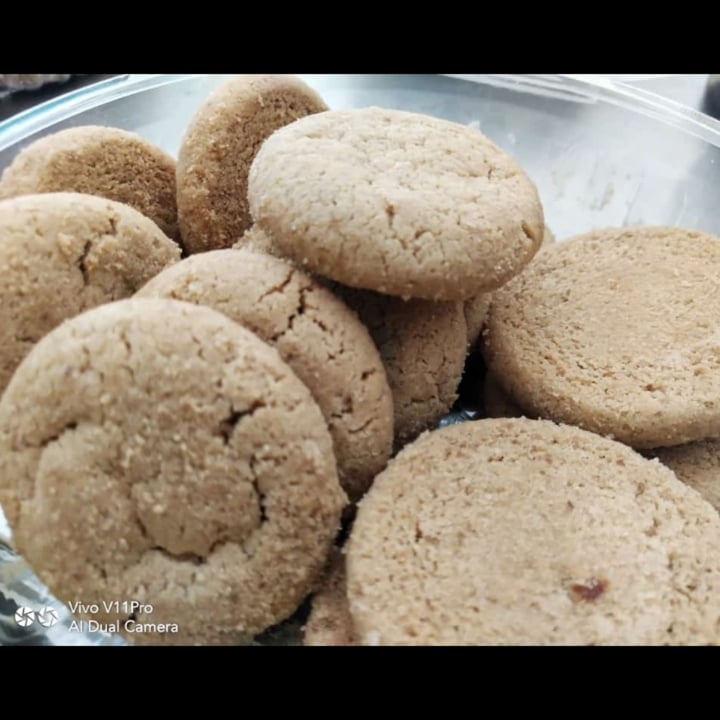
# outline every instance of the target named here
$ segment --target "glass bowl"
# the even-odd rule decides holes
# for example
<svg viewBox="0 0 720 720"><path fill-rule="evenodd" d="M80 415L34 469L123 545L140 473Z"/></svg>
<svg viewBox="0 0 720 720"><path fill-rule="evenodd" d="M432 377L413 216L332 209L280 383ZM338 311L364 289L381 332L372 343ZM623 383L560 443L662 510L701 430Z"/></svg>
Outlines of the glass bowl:
<svg viewBox="0 0 720 720"><path fill-rule="evenodd" d="M681 225L720 235L718 196L720 185L720 121L608 76L544 75L301 75L333 108L375 105L425 113L476 127L520 161L539 188L548 225L559 239L600 227L641 224ZM10 164L17 152L40 136L68 127L90 124L107 125L135 131L175 156L188 122L199 105L229 75L124 75L63 95L0 123L0 171ZM0 511L0 644L72 644L121 642L107 636L68 633L72 618L1 539L10 533ZM23 614L15 615L23 606L35 613L33 626L22 627Z"/></svg>

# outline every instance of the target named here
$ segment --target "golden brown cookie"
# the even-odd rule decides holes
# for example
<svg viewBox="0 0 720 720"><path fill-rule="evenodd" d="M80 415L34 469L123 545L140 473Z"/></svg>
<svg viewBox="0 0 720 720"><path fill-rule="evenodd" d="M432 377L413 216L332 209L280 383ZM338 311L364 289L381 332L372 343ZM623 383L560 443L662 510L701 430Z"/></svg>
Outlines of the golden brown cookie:
<svg viewBox="0 0 720 720"><path fill-rule="evenodd" d="M322 586L313 596L311 612L304 629L304 646L349 646L357 644L346 593L346 583L345 560L341 550L335 549L332 554Z"/></svg>
<svg viewBox="0 0 720 720"><path fill-rule="evenodd" d="M655 449L652 454L664 464L674 471L678 478L696 490L720 512L720 439L710 439L676 447Z"/></svg>
<svg viewBox="0 0 720 720"><path fill-rule="evenodd" d="M334 283L329 286L355 311L368 328L383 361L392 393L394 408L395 444L399 448L425 430L434 426L449 410L457 398L466 356L467 332L462 302L405 301L399 298L348 288Z"/></svg>
<svg viewBox="0 0 720 720"><path fill-rule="evenodd" d="M281 356L310 390L321 409L332 435L341 483L352 500L357 500L366 491L376 474L384 468L392 450L393 434L393 412L392 397L381 358L367 330L354 313L331 292L291 264L263 253L230 249L205 253L188 258L154 278L137 295L147 297L167 297L212 307L256 333L259 337L277 348Z"/></svg>
<svg viewBox="0 0 720 720"><path fill-rule="evenodd" d="M400 296L440 300L463 300L499 287L532 260L542 240L543 213L535 186L514 160L474 129L462 125L418 114L377 108L332 111L301 119L275 132L264 144L250 169L248 197L254 221L270 232L282 252L319 274L349 286Z"/></svg>
<svg viewBox="0 0 720 720"><path fill-rule="evenodd" d="M129 206L93 196L71 193L47 193L0 201L0 349L0 394L10 379L16 367L38 340L63 321L91 307L131 295L154 275L179 259L180 249L150 220Z"/></svg>
<svg viewBox="0 0 720 720"><path fill-rule="evenodd" d="M88 619L119 623L122 634L137 643L239 643L289 616L310 590L332 547L345 497L338 483L329 432L311 395L275 351L249 331L212 309L165 299L131 299L99 307L67 322L40 341L21 365L0 402L0 499L13 531L14 544L59 600L99 604L99 610ZM153 606L130 619L139 624L163 624L172 628L139 633L129 625L125 599ZM119 599L121 606L102 606Z"/></svg>
<svg viewBox="0 0 720 720"><path fill-rule="evenodd" d="M35 193L74 192L95 195L129 205L153 220L164 233L174 240L179 240L177 218L175 180L175 161L167 154L137 134L116 128L97 126L81 126L60 131L41 138L22 150L4 172L0 181L0 199Z"/></svg>
<svg viewBox="0 0 720 720"><path fill-rule="evenodd" d="M720 517L710 504L657 461L647 460L624 445L580 429L544 421L513 419L472 421L426 434L401 452L379 477L360 505L346 552L347 591L356 632L362 644L623 644L717 644L720 640Z"/></svg>
<svg viewBox="0 0 720 720"><path fill-rule="evenodd" d="M519 405L531 414L570 423L616 438L638 448L671 446L720 434L720 293L716 292L720 268L720 238L680 228L634 227L596 231L544 249L524 272L493 295L483 350L490 369Z"/></svg>
<svg viewBox="0 0 720 720"><path fill-rule="evenodd" d="M284 75L239 75L215 90L197 111L186 132L179 151L177 169L177 196L180 227L184 245L190 253L231 247L251 224L247 198L247 179L250 166L263 142L277 129L307 115L327 110L327 106L315 91L296 77Z"/></svg>

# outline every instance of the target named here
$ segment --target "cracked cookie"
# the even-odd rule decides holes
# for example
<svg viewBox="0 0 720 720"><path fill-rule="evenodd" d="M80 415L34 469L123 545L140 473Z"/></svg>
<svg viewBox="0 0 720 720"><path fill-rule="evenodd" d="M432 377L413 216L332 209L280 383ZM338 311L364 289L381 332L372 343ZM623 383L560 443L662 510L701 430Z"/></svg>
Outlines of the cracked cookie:
<svg viewBox="0 0 720 720"><path fill-rule="evenodd" d="M355 630L361 644L455 645L460 644L717 644L720 640L720 515L704 500L656 460L647 460L626 446L577 428L542 421L516 419L471 421L427 434L403 450L378 477L360 506L346 550L347 592Z"/></svg>
<svg viewBox="0 0 720 720"><path fill-rule="evenodd" d="M211 94L195 114L186 132L179 151L177 167L177 196L180 227L184 245L189 253L231 247L251 224L247 198L247 179L250 166L263 142L277 129L302 117L327 110L327 106L315 91L296 77L283 75L241 75L227 82Z"/></svg>
<svg viewBox="0 0 720 720"><path fill-rule="evenodd" d="M393 439L393 403L383 363L367 330L354 313L332 293L292 264L266 254L249 250L217 250L188 258L152 279L137 295L141 297L167 297L212 307L256 333L259 337L277 348L281 356L310 390L322 411L332 436L341 484L352 501L359 499L390 458Z"/></svg>
<svg viewBox="0 0 720 720"><path fill-rule="evenodd" d="M129 205L153 220L166 235L175 241L179 240L176 205L175 162L172 157L137 134L116 128L99 126L81 126L60 131L37 140L22 150L5 170L0 181L0 199L38 193L73 192L95 195Z"/></svg>
<svg viewBox="0 0 720 720"><path fill-rule="evenodd" d="M437 423L450 409L456 400L465 362L467 346L467 332L462 302L405 301L400 298L345 287L332 282L329 287L355 311L368 329L380 352L393 398L396 449Z"/></svg>
<svg viewBox="0 0 720 720"><path fill-rule="evenodd" d="M240 643L289 616L311 589L329 554L346 498L338 483L331 439L312 395L273 349L247 330L213 309L167 299L128 299L96 308L63 324L37 344L18 369L0 402L0 499L11 526L16 547L59 600L99 604L93 619L105 623L119 622L121 633L138 643ZM152 613L140 612L132 620L176 629L127 634L124 600L151 605Z"/></svg>
<svg viewBox="0 0 720 720"><path fill-rule="evenodd" d="M477 131L460 124L403 111L369 108L352 110L335 110L304 118L276 131L263 145L250 168L248 197L254 221L269 231L282 252L317 273L344 284L392 295L438 300L463 300L497 288L517 273L534 257L542 240L544 222L541 204L534 184L514 160Z"/></svg>
<svg viewBox="0 0 720 720"><path fill-rule="evenodd" d="M659 227L631 227L595 231L544 249L524 271L494 294L484 340L484 354L489 368L520 406L533 415L570 423L617 439L637 448L666 447L720 435L720 302L720 238L687 229Z"/></svg>
<svg viewBox="0 0 720 720"><path fill-rule="evenodd" d="M71 193L48 193L0 201L0 273L3 279L0 289L0 394L9 381L16 367L38 340L63 321L91 307L130 296L162 269L180 259L180 249L153 222L129 206L93 196Z"/></svg>

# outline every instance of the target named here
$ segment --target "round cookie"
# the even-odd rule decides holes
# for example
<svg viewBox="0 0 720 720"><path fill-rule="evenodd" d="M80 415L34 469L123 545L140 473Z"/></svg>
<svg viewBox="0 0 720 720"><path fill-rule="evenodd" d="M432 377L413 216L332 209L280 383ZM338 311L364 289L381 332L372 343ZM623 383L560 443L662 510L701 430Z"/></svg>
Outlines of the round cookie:
<svg viewBox="0 0 720 720"><path fill-rule="evenodd" d="M483 384L483 404L486 416L489 418L518 418L527 415L521 409L507 394L500 385L495 377L489 372L487 372Z"/></svg>
<svg viewBox="0 0 720 720"><path fill-rule="evenodd" d="M29 194L59 192L74 192L95 195L129 205L153 220L164 233L173 240L179 240L176 203L175 164L173 158L137 134L116 128L99 126L82 126L68 129L40 138L22 150L5 170L0 181L0 199Z"/></svg>
<svg viewBox="0 0 720 720"><path fill-rule="evenodd" d="M248 197L254 221L271 233L281 251L321 275L351 286L393 295L438 300L464 300L502 285L533 258L542 240L543 212L535 186L516 162L476 130L452 122L403 111L369 108L328 112L302 119L275 132L264 144L250 169Z"/></svg>
<svg viewBox="0 0 720 720"><path fill-rule="evenodd" d="M357 644L346 593L346 583L345 560L341 550L336 549L332 554L322 586L313 596L311 612L304 629L304 646L351 646Z"/></svg>
<svg viewBox="0 0 720 720"><path fill-rule="evenodd" d="M676 474L678 478L696 490L720 512L720 439L710 439L676 447L656 449L651 453Z"/></svg>
<svg viewBox="0 0 720 720"><path fill-rule="evenodd" d="M483 348L488 367L517 402L531 414L573 424L616 438L636 448L666 447L720 435L720 296L716 284L720 273L720 238L680 228L635 227L596 231L544 249L522 274L494 294Z"/></svg>
<svg viewBox="0 0 720 720"><path fill-rule="evenodd" d="M479 644L717 644L720 640L720 517L710 505L657 461L646 460L628 447L580 429L544 421L515 419L468 422L427 434L401 452L379 477L360 506L346 552L347 591L356 633L362 644L474 645Z"/></svg>
<svg viewBox="0 0 720 720"><path fill-rule="evenodd" d="M296 77L283 75L241 75L229 81L213 92L197 111L187 130L179 150L177 168L177 197L180 227L184 245L190 253L231 247L252 223L247 200L247 185L249 168L263 142L277 129L302 117L327 110L327 106L315 91Z"/></svg>
<svg viewBox="0 0 720 720"><path fill-rule="evenodd" d="M342 301L303 272L283 260L250 250L229 249L209 252L187 258L150 281L137 295L148 297L167 297L212 307L243 325L277 348L281 356L310 390L323 413L333 440L341 483L352 500L359 499L389 460L393 439L393 403L383 363L369 334L358 318Z"/></svg>
<svg viewBox="0 0 720 720"><path fill-rule="evenodd" d="M239 643L289 616L309 591L331 548L345 499L337 479L330 436L318 408L308 391L274 350L249 331L212 309L166 299L131 299L96 308L63 324L39 343L21 365L0 401L0 499L12 528L14 544L59 600L99 603L101 609L90 618L104 623L119 622L122 634L138 643ZM106 608L102 601L134 600L153 607L130 616L123 605ZM178 628L138 633L131 622L174 625Z"/></svg>
<svg viewBox="0 0 720 720"><path fill-rule="evenodd" d="M129 206L94 196L71 193L47 193L0 201L0 273L3 279L0 289L0 394L9 381L16 367L38 340L63 321L92 307L131 295L157 273L180 258L180 249L150 220Z"/></svg>
<svg viewBox="0 0 720 720"><path fill-rule="evenodd" d="M400 298L330 284L331 288L356 312L368 329L379 351L385 367L394 405L395 446L400 447L437 423L450 409L458 397L458 389L464 368L467 346L467 332L462 302L405 301Z"/></svg>

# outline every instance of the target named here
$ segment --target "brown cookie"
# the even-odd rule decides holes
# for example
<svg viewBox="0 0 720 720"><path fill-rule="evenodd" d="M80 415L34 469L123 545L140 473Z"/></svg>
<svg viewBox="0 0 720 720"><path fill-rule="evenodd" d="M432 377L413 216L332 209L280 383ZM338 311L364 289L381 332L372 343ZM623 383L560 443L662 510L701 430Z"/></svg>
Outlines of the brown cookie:
<svg viewBox="0 0 720 720"><path fill-rule="evenodd" d="M98 604L97 612L78 614L103 623L119 623L119 632L135 643L240 643L290 615L310 590L332 547L345 497L338 483L329 432L311 395L277 353L248 330L211 309L166 299L131 299L98 307L65 323L39 342L17 371L0 402L0 499L13 531L13 542L59 600ZM131 613L124 601L150 606Z"/></svg>
<svg viewBox="0 0 720 720"><path fill-rule="evenodd" d="M426 434L402 451L378 477L359 508L346 551L347 591L355 631L362 644L452 645L457 644L717 644L720 640L720 516L710 505L656 460L646 460L628 447L581 429L533 419L471 421Z"/></svg>
<svg viewBox="0 0 720 720"><path fill-rule="evenodd" d="M573 424L613 437L637 448L665 447L720 435L720 293L716 292L720 269L720 238L680 228L633 227L597 231L545 248L523 272L494 294L483 349L489 368L516 401L531 414Z"/></svg>
<svg viewBox="0 0 720 720"><path fill-rule="evenodd" d="M264 144L252 165L248 193L252 216L260 226L269 231L283 252L317 273L344 284L392 295L439 300L463 300L497 288L522 269L534 256L542 240L543 213L535 186L515 161L478 132L466 126L418 114L377 108L325 112L299 120L275 132Z"/></svg>
<svg viewBox="0 0 720 720"><path fill-rule="evenodd" d="M366 491L376 474L384 468L390 455L393 438L393 414L392 397L381 358L365 327L351 310L328 290L291 264L263 253L230 249L210 252L188 258L154 278L137 295L148 297L166 297L209 306L224 313L276 347L282 357L310 390L321 409L332 435L341 483L352 500L357 500Z"/></svg>
<svg viewBox="0 0 720 720"><path fill-rule="evenodd" d="M97 126L82 126L63 130L41 138L22 150L4 172L0 181L0 199L29 194L59 192L74 192L95 195L129 205L153 220L164 233L173 240L179 240L177 220L175 180L175 161L167 154L137 134L116 128Z"/></svg>
<svg viewBox="0 0 720 720"><path fill-rule="evenodd" d="M345 560L341 550L335 549L332 554L322 586L313 596L311 613L305 626L303 645L308 646L349 646L357 644L346 593L346 583Z"/></svg>
<svg viewBox="0 0 720 720"><path fill-rule="evenodd" d="M720 439L711 439L676 447L655 449L652 454L664 464L674 471L678 478L696 490L720 512Z"/></svg>
<svg viewBox="0 0 720 720"><path fill-rule="evenodd" d="M329 286L356 312L368 329L377 346L384 364L393 398L396 447L401 447L425 430L434 426L449 410L455 402L466 358L467 336L463 304L459 302L436 302L421 300L405 301L399 298L345 287L334 283Z"/></svg>
<svg viewBox="0 0 720 720"><path fill-rule="evenodd" d="M157 273L180 258L180 249L149 219L128 206L94 196L71 193L47 193L0 201L0 273L3 279L0 289L0 392L5 388L17 366L37 341L63 321L89 308L131 295Z"/></svg>
<svg viewBox="0 0 720 720"><path fill-rule="evenodd" d="M213 92L197 111L187 130L179 151L177 169L177 197L180 227L184 245L190 253L231 247L251 224L247 198L247 179L250 166L263 142L277 129L307 115L327 110L327 106L315 91L296 77L283 75L241 75L231 80Z"/></svg>
<svg viewBox="0 0 720 720"><path fill-rule="evenodd" d="M465 362L468 336L466 320L467 314L463 303L419 300L406 301L399 298L347 287L324 278L316 277L317 281L325 285L355 311L368 329L380 353L392 394L394 409L395 447L398 448L438 422L450 409L456 400ZM280 257L281 251L268 232L256 225L243 238L235 247Z"/></svg>

